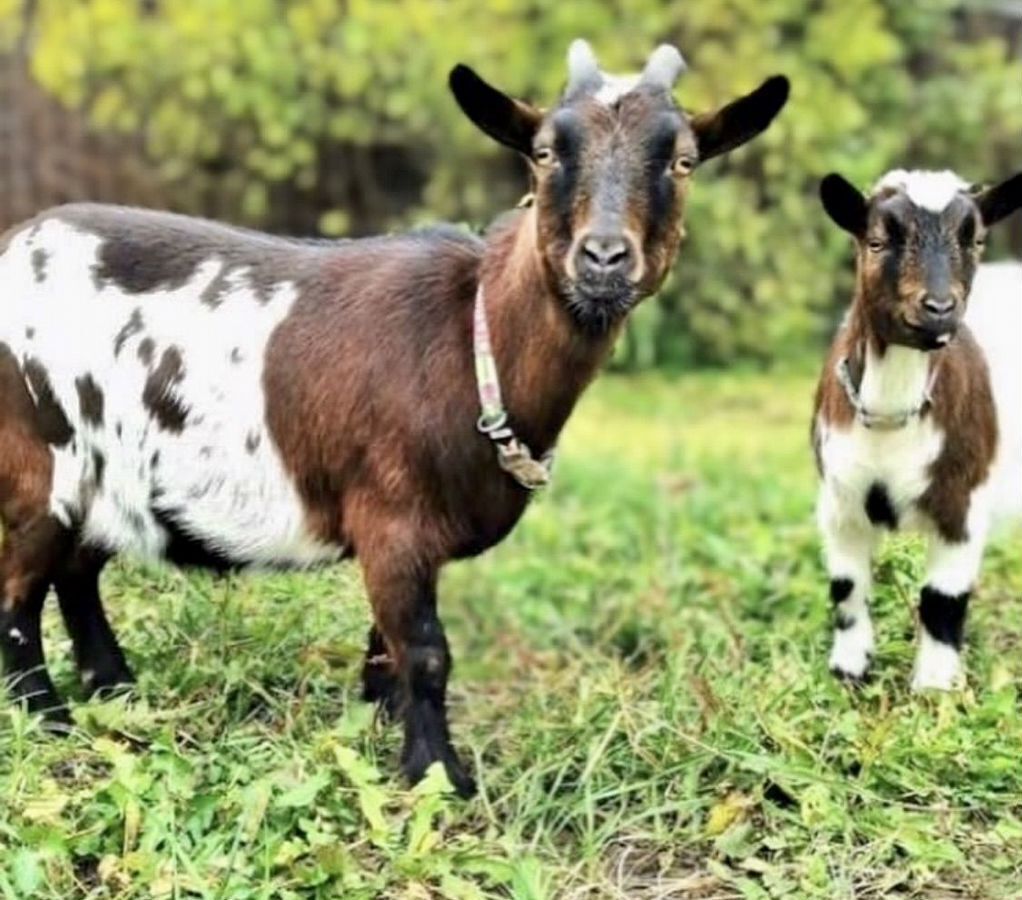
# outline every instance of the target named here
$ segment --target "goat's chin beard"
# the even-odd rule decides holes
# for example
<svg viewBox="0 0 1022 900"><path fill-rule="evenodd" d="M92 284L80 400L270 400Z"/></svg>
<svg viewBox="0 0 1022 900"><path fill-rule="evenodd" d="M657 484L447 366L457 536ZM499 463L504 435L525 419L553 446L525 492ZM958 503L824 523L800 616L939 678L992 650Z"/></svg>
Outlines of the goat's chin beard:
<svg viewBox="0 0 1022 900"><path fill-rule="evenodd" d="M594 337L603 337L613 334L638 302L640 297L635 285L624 279L615 279L608 282L593 283L580 280L565 285L562 294L568 312L575 326L586 335Z"/></svg>

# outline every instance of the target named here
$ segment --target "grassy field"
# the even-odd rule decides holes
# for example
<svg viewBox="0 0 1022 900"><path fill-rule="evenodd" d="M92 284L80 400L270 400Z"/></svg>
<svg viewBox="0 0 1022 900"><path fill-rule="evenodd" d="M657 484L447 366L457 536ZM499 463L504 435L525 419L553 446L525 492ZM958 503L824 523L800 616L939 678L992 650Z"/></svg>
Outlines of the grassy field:
<svg viewBox="0 0 1022 900"><path fill-rule="evenodd" d="M481 796L466 804L445 795L442 775L409 792L395 778L399 734L356 698L367 615L357 571L219 579L122 564L106 575L107 604L141 682L136 700L76 705L80 732L64 742L42 739L34 722L5 708L0 726L0 897L409 898L726 898L1019 897L1022 893L1022 563L1017 534L992 547L970 625L969 690L940 698L908 694L921 549L910 540L889 544L880 566L876 621L880 645L874 681L858 691L835 684L826 671L829 611L811 512L814 482L806 440L809 379L696 376L677 380L605 378L585 399L563 442L553 490L534 505L515 534L493 553L445 572L441 603L456 658L452 711L457 743L477 767ZM59 686L75 692L67 639L51 612L48 647Z"/></svg>

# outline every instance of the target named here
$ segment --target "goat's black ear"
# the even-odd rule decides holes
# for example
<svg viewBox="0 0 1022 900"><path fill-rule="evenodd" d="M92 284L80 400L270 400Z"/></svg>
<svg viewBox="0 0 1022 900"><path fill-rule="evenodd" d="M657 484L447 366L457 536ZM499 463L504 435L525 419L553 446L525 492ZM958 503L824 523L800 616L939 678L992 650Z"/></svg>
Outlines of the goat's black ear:
<svg viewBox="0 0 1022 900"><path fill-rule="evenodd" d="M734 149L750 140L765 130L785 105L790 94L790 82L785 76L775 76L768 79L753 92L736 100L716 111L693 116L689 121L697 140L700 161L704 161Z"/></svg>
<svg viewBox="0 0 1022 900"><path fill-rule="evenodd" d="M859 238L863 237L866 231L868 216L868 204L863 194L839 174L831 173L823 179L820 186L820 197L825 210L832 220L844 230Z"/></svg>
<svg viewBox="0 0 1022 900"><path fill-rule="evenodd" d="M1018 173L1004 182L977 193L974 198L978 206L985 226L992 226L1022 207L1022 173Z"/></svg>
<svg viewBox="0 0 1022 900"><path fill-rule="evenodd" d="M533 138L542 120L541 112L528 104L510 97L489 85L469 67L459 64L453 68L449 76L449 86L460 107L470 120L485 133L499 142L528 156L533 153Z"/></svg>

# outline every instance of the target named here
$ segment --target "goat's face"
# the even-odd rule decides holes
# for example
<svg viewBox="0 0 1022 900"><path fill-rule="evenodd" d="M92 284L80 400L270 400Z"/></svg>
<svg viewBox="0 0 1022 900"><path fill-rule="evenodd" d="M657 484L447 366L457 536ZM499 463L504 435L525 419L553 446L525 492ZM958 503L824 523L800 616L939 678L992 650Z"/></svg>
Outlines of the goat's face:
<svg viewBox="0 0 1022 900"><path fill-rule="evenodd" d="M860 301L865 304L875 335L885 342L925 350L936 350L952 341L964 316L974 274L981 258L987 229L1022 205L1022 174L986 191L975 190L951 172L909 172L897 170L885 175L867 199L839 175L830 175L821 183L821 196L825 209L834 221L856 237Z"/></svg>
<svg viewBox="0 0 1022 900"><path fill-rule="evenodd" d="M677 49L664 45L654 52L641 76L612 76L602 73L586 42L576 41L569 50L569 81L559 104L546 112L501 94L463 65L452 70L450 85L462 109L484 132L528 157L532 174L538 247L547 279L579 328L593 334L609 333L638 302L659 288L675 259L683 231L685 199L691 175L698 164L743 144L764 130L786 102L789 89L785 77L770 78L758 90L713 113L690 117L677 106L670 91L685 66Z"/></svg>

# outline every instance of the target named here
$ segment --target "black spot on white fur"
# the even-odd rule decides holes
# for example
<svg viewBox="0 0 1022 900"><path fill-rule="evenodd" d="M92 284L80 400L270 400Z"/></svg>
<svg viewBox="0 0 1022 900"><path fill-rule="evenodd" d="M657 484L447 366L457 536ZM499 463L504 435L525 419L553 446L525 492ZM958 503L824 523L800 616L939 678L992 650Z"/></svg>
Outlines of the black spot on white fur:
<svg viewBox="0 0 1022 900"><path fill-rule="evenodd" d="M45 281L46 277L46 272L49 259L49 254L41 248L37 248L31 252L31 265L36 283L41 283Z"/></svg>
<svg viewBox="0 0 1022 900"><path fill-rule="evenodd" d="M830 586L830 596L833 603L838 604L843 602L848 599L852 592L854 587L854 583L851 579L843 578L831 579Z"/></svg>
<svg viewBox="0 0 1022 900"><path fill-rule="evenodd" d="M133 336L141 332L143 328L143 321L140 310L137 306L133 310L129 318L118 332L114 340L114 357L118 357L126 341Z"/></svg>
<svg viewBox="0 0 1022 900"><path fill-rule="evenodd" d="M140 341L137 352L140 361L147 366L151 365L155 351L155 344L152 338L147 337Z"/></svg>
<svg viewBox="0 0 1022 900"><path fill-rule="evenodd" d="M36 426L41 437L49 444L59 447L66 446L73 438L74 430L53 391L46 367L36 357L28 357L24 365L24 373L35 399L36 417Z"/></svg>
<svg viewBox="0 0 1022 900"><path fill-rule="evenodd" d="M159 364L150 374L145 383L142 396L143 404L153 417L162 430L179 433L183 430L187 415L187 409L175 394L176 387L184 377L183 361L180 350L172 345L163 352Z"/></svg>
<svg viewBox="0 0 1022 900"><path fill-rule="evenodd" d="M94 479L95 486L97 490L102 490L106 465L106 459L102 452L94 448L92 452L93 459Z"/></svg>
<svg viewBox="0 0 1022 900"><path fill-rule="evenodd" d="M82 421L96 428L102 427L104 420L104 394L90 373L75 379L75 385L79 400L79 409Z"/></svg>
<svg viewBox="0 0 1022 900"><path fill-rule="evenodd" d="M933 587L927 586L922 589L919 607L920 620L929 635L936 641L960 649L963 641L964 624L971 593L967 592L955 596L946 594Z"/></svg>
<svg viewBox="0 0 1022 900"><path fill-rule="evenodd" d="M869 520L874 526L887 528L893 531L898 528L898 518L885 485L876 481L869 489L865 502L865 511Z"/></svg>

